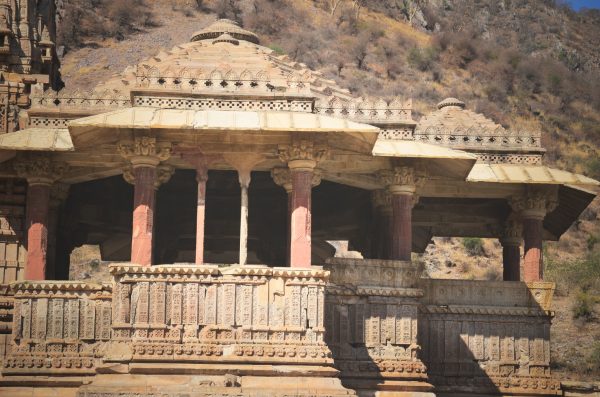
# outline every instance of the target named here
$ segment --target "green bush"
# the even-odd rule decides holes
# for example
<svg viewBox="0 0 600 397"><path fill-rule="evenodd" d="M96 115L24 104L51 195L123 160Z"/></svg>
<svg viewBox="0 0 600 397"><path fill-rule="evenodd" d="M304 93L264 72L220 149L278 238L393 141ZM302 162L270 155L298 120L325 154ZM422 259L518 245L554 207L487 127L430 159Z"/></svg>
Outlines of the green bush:
<svg viewBox="0 0 600 397"><path fill-rule="evenodd" d="M600 293L600 254L591 255L587 260L572 261L566 262L549 259L545 261L545 279L557 283L557 292L567 295L569 291L576 290L577 288L597 294Z"/></svg>
<svg viewBox="0 0 600 397"><path fill-rule="evenodd" d="M471 256L485 256L485 251L483 245L483 240L480 238L463 238L463 245L467 252Z"/></svg>
<svg viewBox="0 0 600 397"><path fill-rule="evenodd" d="M575 299L573 309L573 317L576 319L581 319L587 321L593 320L594 312L593 308L594 304L594 300L592 296L588 292L584 291L579 291Z"/></svg>
<svg viewBox="0 0 600 397"><path fill-rule="evenodd" d="M433 47L420 48L414 47L408 52L407 60L410 66L416 69L423 71L429 70L433 67L438 56L438 51Z"/></svg>
<svg viewBox="0 0 600 397"><path fill-rule="evenodd" d="M586 359L588 370L595 373L595 372L600 371L600 342L595 342L592 346L591 350L589 354Z"/></svg>

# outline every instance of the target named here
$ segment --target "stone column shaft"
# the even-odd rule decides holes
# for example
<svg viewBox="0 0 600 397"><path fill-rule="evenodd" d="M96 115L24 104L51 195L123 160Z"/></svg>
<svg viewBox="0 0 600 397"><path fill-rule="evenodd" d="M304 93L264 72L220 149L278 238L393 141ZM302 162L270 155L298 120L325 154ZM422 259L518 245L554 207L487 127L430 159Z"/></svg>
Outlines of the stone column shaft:
<svg viewBox="0 0 600 397"><path fill-rule="evenodd" d="M523 224L524 250L524 258L523 279L527 282L543 280L543 262L542 243L543 220L538 218L525 218L522 220Z"/></svg>
<svg viewBox="0 0 600 397"><path fill-rule="evenodd" d="M380 259L390 260L392 256L392 251L394 231L393 218L393 210L384 210L380 215L382 224L380 234L381 232L381 238L379 255Z"/></svg>
<svg viewBox="0 0 600 397"><path fill-rule="evenodd" d="M239 257L239 263L243 265L247 264L248 248L247 246L248 240L248 184L241 184L241 194L240 217L240 234Z"/></svg>
<svg viewBox="0 0 600 397"><path fill-rule="evenodd" d="M156 174L156 167L151 167L141 166L133 169L134 179L134 202L132 236L131 263L147 266L151 266L153 258L153 237L154 221L155 199L156 192L155 188Z"/></svg>
<svg viewBox="0 0 600 397"><path fill-rule="evenodd" d="M394 194L392 197L392 208L393 212L392 219L392 228L393 232L392 251L391 259L406 261L411 261L412 243L412 215L413 199L412 195Z"/></svg>
<svg viewBox="0 0 600 397"><path fill-rule="evenodd" d="M503 251L502 255L503 259L503 281L520 281L520 246L517 244L512 244L502 243Z"/></svg>
<svg viewBox="0 0 600 397"><path fill-rule="evenodd" d="M292 196L291 211L290 262L291 267L311 267L311 196L313 172L308 170L291 170L292 180Z"/></svg>
<svg viewBox="0 0 600 397"><path fill-rule="evenodd" d="M27 261L25 271L25 279L30 280L46 280L46 275L48 240L48 224L49 216L50 188L50 184L33 184L28 187L26 207L27 241Z"/></svg>
<svg viewBox="0 0 600 397"><path fill-rule="evenodd" d="M197 205L197 218L196 237L196 241L195 264L204 264L204 252L205 230L205 212L206 190L206 183L207 181L206 174L202 175L197 170L197 182L198 186Z"/></svg>

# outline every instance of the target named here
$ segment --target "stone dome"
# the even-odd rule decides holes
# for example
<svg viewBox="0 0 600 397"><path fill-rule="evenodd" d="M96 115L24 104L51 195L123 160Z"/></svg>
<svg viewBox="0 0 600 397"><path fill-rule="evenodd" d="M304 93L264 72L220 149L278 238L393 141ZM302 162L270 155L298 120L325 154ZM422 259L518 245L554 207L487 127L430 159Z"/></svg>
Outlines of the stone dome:
<svg viewBox="0 0 600 397"><path fill-rule="evenodd" d="M440 109L451 106L458 107L464 109L465 107L465 103L458 99L456 98L450 97L443 100L437 104L437 108Z"/></svg>
<svg viewBox="0 0 600 397"><path fill-rule="evenodd" d="M227 19L219 19L207 27L193 34L191 40L192 42L204 40L215 39L224 34L228 34L235 39L248 41L259 45L259 39L257 35L240 27L237 22Z"/></svg>

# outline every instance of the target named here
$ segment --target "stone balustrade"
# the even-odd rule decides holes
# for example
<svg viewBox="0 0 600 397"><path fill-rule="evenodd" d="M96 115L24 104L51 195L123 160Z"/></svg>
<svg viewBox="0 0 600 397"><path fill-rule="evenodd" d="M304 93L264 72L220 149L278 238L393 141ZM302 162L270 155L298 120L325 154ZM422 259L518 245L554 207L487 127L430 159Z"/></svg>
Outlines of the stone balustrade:
<svg viewBox="0 0 600 397"><path fill-rule="evenodd" d="M423 349L422 358L427 366L430 379L439 392L450 393L468 389L477 394L498 394L513 393L522 394L561 395L560 383L550 376L550 324L553 313L550 308L554 287L553 283L537 282L533 283L454 280L421 280L424 295L419 316L419 344Z"/></svg>
<svg viewBox="0 0 600 397"><path fill-rule="evenodd" d="M24 282L13 283L14 305L11 353L4 359L2 375L37 375L50 374L61 375L74 374L79 375L94 374L103 344L111 339L111 302L112 298L110 286L92 283L62 281L64 282Z"/></svg>
<svg viewBox="0 0 600 397"><path fill-rule="evenodd" d="M323 338L324 331L323 322L324 290L327 271L316 269L271 268L264 266L236 266L220 268L216 266L158 266L148 267L112 265L110 270L115 279L113 338L114 343L124 342L131 346L132 362L152 361L203 362L229 362L267 364L284 363L331 364L332 360ZM109 353L105 360L113 360Z"/></svg>
<svg viewBox="0 0 600 397"><path fill-rule="evenodd" d="M215 387L228 387L226 395L248 387L256 393L268 386L275 396L282 392L280 383L268 380L289 377L285 393L298 382L329 390L330 395L379 391L448 394L470 390L475 394L561 395L560 384L550 376L549 337L553 283L534 283L420 279L419 267L407 261L331 258L323 268L271 268L267 266L168 265L146 267L128 264L110 264L113 286L80 282L13 282L14 303L10 352L4 360L0 384L42 381L49 385L70 375L80 396L97 394L118 395L116 390L145 391L142 375L147 374L171 388L166 371L182 378L181 391L198 376L210 387L201 394L216 392ZM81 379L94 375L92 383Z"/></svg>

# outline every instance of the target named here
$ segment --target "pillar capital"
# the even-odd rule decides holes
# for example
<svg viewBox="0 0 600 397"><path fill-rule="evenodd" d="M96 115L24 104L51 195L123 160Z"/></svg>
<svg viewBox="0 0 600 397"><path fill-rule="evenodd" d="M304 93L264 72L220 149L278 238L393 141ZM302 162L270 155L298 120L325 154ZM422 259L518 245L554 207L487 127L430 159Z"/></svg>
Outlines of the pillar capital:
<svg viewBox="0 0 600 397"><path fill-rule="evenodd" d="M323 145L315 144L314 141L307 139L300 139L288 145L280 145L278 148L278 155L282 162L286 163L290 169L297 170L312 171L325 156L327 153L327 148Z"/></svg>
<svg viewBox="0 0 600 397"><path fill-rule="evenodd" d="M520 221L514 217L510 217L506 222L501 232L501 236L499 240L502 246L520 246L523 237L522 232L522 225Z"/></svg>
<svg viewBox="0 0 600 397"><path fill-rule="evenodd" d="M291 173L289 168L282 167L278 167L271 170L271 176L275 184L284 188L287 194L292 191L292 182Z"/></svg>
<svg viewBox="0 0 600 397"><path fill-rule="evenodd" d="M159 165L156 170L156 179L154 183L154 188L157 189L163 184L168 182L175 171L175 167L168 165Z"/></svg>
<svg viewBox="0 0 600 397"><path fill-rule="evenodd" d="M384 212L388 211L391 212L391 193L385 189L380 189L378 190L374 190L371 195L373 207L378 210Z"/></svg>
<svg viewBox="0 0 600 397"><path fill-rule="evenodd" d="M118 142L117 149L120 155L130 162L134 168L141 167L156 167L160 162L168 159L171 155L172 147L170 142L157 142L156 138L147 136L139 136L131 140Z"/></svg>
<svg viewBox="0 0 600 397"><path fill-rule="evenodd" d="M49 156L41 154L35 154L19 160L14 163L14 168L18 176L27 180L29 185L51 185L56 181L60 179L68 169L68 165L63 162L52 161Z"/></svg>
<svg viewBox="0 0 600 397"><path fill-rule="evenodd" d="M543 220L546 214L554 210L558 204L557 194L556 190L546 189L536 189L532 188L520 195L514 196L510 199L509 203L513 210L518 213L523 219L538 219Z"/></svg>
<svg viewBox="0 0 600 397"><path fill-rule="evenodd" d="M171 177L175 172L175 168L169 165L157 165L156 169L154 181L154 188L157 189L163 184L169 181ZM123 171L123 177L126 182L130 184L135 185L135 167L131 165L124 168Z"/></svg>
<svg viewBox="0 0 600 397"><path fill-rule="evenodd" d="M403 166L398 166L391 169L383 170L379 170L378 177L380 181L392 195L412 195L416 192L417 188L423 185L425 181L425 173L414 168L415 167Z"/></svg>

